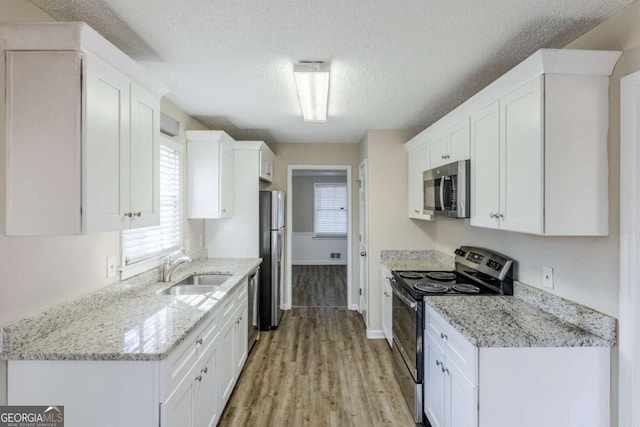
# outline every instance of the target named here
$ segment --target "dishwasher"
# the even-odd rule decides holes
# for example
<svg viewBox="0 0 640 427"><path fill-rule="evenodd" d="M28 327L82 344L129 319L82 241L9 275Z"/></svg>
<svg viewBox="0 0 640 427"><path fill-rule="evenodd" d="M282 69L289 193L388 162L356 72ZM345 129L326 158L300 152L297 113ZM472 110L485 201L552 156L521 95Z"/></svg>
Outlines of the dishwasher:
<svg viewBox="0 0 640 427"><path fill-rule="evenodd" d="M259 325L258 306L259 308L258 299L258 293L259 267L249 275L248 284L248 338L248 352L250 352L259 337Z"/></svg>

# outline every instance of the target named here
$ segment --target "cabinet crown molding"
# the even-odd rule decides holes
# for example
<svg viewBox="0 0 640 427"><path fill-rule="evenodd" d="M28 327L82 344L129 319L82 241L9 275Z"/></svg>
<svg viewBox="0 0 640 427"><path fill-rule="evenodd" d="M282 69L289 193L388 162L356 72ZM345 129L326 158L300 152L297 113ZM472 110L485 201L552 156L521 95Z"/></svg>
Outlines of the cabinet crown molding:
<svg viewBox="0 0 640 427"><path fill-rule="evenodd" d="M0 38L3 42L2 49L7 50L55 50L78 51L86 52L100 59L145 87L156 95L160 97L169 92L169 88L159 81L152 77L136 62L96 31L84 22L35 22L33 23L12 23L0 24Z"/></svg>

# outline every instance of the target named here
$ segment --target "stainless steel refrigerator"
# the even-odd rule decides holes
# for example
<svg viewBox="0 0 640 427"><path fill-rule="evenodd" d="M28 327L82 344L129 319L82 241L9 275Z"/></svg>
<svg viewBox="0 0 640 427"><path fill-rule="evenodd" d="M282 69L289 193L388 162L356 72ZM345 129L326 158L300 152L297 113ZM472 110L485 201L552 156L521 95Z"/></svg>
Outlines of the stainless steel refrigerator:
<svg viewBox="0 0 640 427"><path fill-rule="evenodd" d="M259 291L259 309L260 329L264 331L277 328L283 312L280 307L283 289L284 223L284 207L285 193L281 191L260 191L259 204L260 213L259 218L259 256L263 259L260 270Z"/></svg>

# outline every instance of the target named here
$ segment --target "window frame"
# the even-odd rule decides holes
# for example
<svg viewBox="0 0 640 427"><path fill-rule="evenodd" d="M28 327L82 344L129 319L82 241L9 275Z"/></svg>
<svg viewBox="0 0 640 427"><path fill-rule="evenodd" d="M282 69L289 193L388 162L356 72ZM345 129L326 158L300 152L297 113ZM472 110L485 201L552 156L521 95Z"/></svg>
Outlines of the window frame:
<svg viewBox="0 0 640 427"><path fill-rule="evenodd" d="M345 180L345 182L314 182L314 192L313 199L314 205L313 209L314 213L313 222L313 239L345 239L348 237L349 223L349 211L348 207L349 203L348 184ZM336 187L344 187L345 191L345 205L344 209L345 213L345 233L318 233L317 228L318 209L317 192L318 187L323 187L327 187L331 186Z"/></svg>
<svg viewBox="0 0 640 427"><path fill-rule="evenodd" d="M180 191L179 198L180 210L179 233L179 241L178 245L159 251L126 266L125 241L125 233L127 230L120 231L120 279L124 280L139 274L143 273L161 265L166 256L179 250L184 249L183 245L184 237L185 201L185 159L184 157L185 149L184 145L171 139L167 136L160 134L159 145L162 145L177 152L179 157L179 168L180 178L179 187Z"/></svg>

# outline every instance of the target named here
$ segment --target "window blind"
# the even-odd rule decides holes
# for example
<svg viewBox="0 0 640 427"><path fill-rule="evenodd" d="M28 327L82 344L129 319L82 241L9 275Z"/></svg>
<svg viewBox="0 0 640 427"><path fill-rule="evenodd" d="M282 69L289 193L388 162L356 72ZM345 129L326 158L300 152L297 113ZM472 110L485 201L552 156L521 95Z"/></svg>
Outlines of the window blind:
<svg viewBox="0 0 640 427"><path fill-rule="evenodd" d="M347 187L345 183L314 183L315 195L315 207L314 232L316 236L338 236L343 237L347 235Z"/></svg>
<svg viewBox="0 0 640 427"><path fill-rule="evenodd" d="M181 237L181 205L180 182L180 153L173 148L161 143L160 148L160 163L159 167L160 183L160 225L149 227L123 231L123 245L125 264L129 265L173 251L180 247Z"/></svg>

